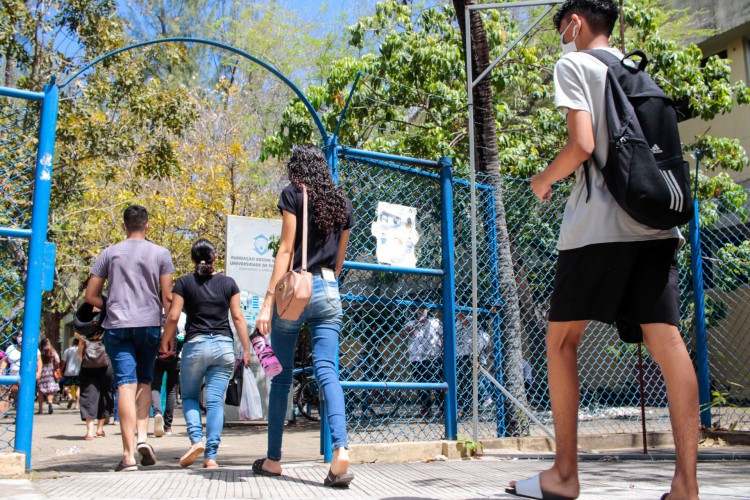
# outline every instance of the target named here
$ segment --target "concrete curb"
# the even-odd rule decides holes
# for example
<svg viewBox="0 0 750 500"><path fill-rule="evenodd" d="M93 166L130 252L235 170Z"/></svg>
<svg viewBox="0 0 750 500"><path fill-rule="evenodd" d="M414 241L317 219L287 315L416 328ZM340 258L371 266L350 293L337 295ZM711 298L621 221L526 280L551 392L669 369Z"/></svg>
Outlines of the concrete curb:
<svg viewBox="0 0 750 500"><path fill-rule="evenodd" d="M458 441L440 440L442 441L362 444L350 446L350 458L353 463L395 463L422 460L442 455L449 459L461 459L471 455L462 441ZM480 441L484 449L529 454L554 453L555 447L553 439L546 437L521 437L489 439ZM610 450L637 449L642 446L642 434L622 434L583 435L579 437L579 449L583 452L594 450ZM652 447L673 445L672 434L667 432L647 433L647 446Z"/></svg>
<svg viewBox="0 0 750 500"><path fill-rule="evenodd" d="M750 432L730 431L708 430L704 431L706 437L717 439L722 439L728 446L750 446Z"/></svg>
<svg viewBox="0 0 750 500"><path fill-rule="evenodd" d="M26 456L24 453L12 452L8 452L6 453L0 453L0 478L15 478L22 477L25 473Z"/></svg>

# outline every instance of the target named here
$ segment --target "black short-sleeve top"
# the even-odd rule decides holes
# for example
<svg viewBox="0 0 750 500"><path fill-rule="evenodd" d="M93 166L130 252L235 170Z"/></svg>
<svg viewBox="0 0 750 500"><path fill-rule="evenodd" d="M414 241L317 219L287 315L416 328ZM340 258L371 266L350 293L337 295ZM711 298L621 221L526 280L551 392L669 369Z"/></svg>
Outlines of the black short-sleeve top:
<svg viewBox="0 0 750 500"><path fill-rule="evenodd" d="M214 334L232 337L228 314L231 297L241 292L233 278L218 273L204 278L193 273L181 277L177 280L173 288L173 294L183 297L184 301L183 309L186 314L185 343L198 335Z"/></svg>
<svg viewBox="0 0 750 500"><path fill-rule="evenodd" d="M339 243L342 232L355 226L356 222L353 212L352 201L346 198L348 214L348 219L343 228L333 230L329 238L323 232L319 230L313 222L313 208L308 199L307 217L308 221L308 252L307 261L309 270L314 270L321 267L335 268ZM296 188L293 184L289 184L282 192L278 204L279 211L288 211L296 216L296 230L294 248L294 271L300 271L302 264L302 224L303 196L302 191Z"/></svg>

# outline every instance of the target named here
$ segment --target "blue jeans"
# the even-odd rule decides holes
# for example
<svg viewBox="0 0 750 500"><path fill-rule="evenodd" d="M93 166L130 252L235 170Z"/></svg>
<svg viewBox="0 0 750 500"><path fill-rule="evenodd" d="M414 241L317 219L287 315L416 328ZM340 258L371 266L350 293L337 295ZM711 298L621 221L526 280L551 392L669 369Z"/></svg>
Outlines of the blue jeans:
<svg viewBox="0 0 750 500"><path fill-rule="evenodd" d="M330 425L334 450L340 447L347 447L346 422L343 390L336 372L336 362L342 314L341 303L337 281L327 282L320 274L314 272L312 296L300 318L295 321L280 319L274 310L271 328L271 341L272 347L284 370L272 379L269 404L268 429L268 458L277 461L281 460L282 439L289 391L292 383L294 357L297 338L303 323L307 322L312 340L313 364L316 380L323 393Z"/></svg>
<svg viewBox="0 0 750 500"><path fill-rule="evenodd" d="M184 414L188 434L192 444L202 441L203 433L199 403L202 383L205 376L206 418L206 446L204 455L206 459L215 459L221 439L221 434L224 422L224 397L234 365L234 345L231 337L211 334L204 334L184 344L181 361L180 380Z"/></svg>
<svg viewBox="0 0 750 500"><path fill-rule="evenodd" d="M106 329L103 338L105 349L113 368L115 388L124 384L145 383L150 384L153 379L154 364L157 356L161 334L161 330L159 326L142 327Z"/></svg>

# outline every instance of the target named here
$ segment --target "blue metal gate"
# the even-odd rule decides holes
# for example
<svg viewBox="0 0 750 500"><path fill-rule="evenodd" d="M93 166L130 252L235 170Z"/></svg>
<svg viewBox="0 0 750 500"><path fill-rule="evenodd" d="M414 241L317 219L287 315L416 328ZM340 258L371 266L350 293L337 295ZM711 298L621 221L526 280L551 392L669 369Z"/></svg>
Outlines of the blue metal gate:
<svg viewBox="0 0 750 500"><path fill-rule="evenodd" d="M341 377L345 393L349 438L354 443L448 439L456 439L457 429L456 388L455 285L454 260L453 195L454 183L451 160L429 161L339 147L336 162L332 166L339 184L352 199L358 224L352 232L340 284L344 309L344 321L340 343ZM376 257L376 239L371 232L371 224L376 218L378 201L417 208L416 226L420 236L415 248L417 267L401 267L379 264ZM442 356L434 358L433 372L409 361L408 340L403 334L404 325L413 319L415 308L426 308L434 318L442 322ZM425 408L425 402L434 400L433 408Z"/></svg>
<svg viewBox="0 0 750 500"><path fill-rule="evenodd" d="M54 276L55 246L46 241L47 233L59 90L54 80L45 87L43 94L0 87L0 175L3 179L0 195L0 258L2 262L0 278L0 345L5 351L17 335L23 334L20 360L8 360L17 366L11 371L13 375L0 374L0 451L12 447L26 456L26 469L30 468L34 404L35 398L38 344L43 290L51 290Z"/></svg>

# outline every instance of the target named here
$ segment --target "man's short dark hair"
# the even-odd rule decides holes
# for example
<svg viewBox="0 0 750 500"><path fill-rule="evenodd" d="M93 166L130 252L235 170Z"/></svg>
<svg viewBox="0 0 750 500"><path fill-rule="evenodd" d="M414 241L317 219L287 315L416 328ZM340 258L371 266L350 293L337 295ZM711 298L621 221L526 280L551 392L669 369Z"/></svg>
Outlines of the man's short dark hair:
<svg viewBox="0 0 750 500"><path fill-rule="evenodd" d="M123 218L125 226L128 232L132 232L141 231L145 229L148 222L148 213L146 208L142 206L133 204L125 209Z"/></svg>
<svg viewBox="0 0 750 500"><path fill-rule="evenodd" d="M618 9L613 0L566 0L554 16L553 21L557 30L560 30L563 19L570 14L577 14L585 18L593 33L611 35L619 15Z"/></svg>

